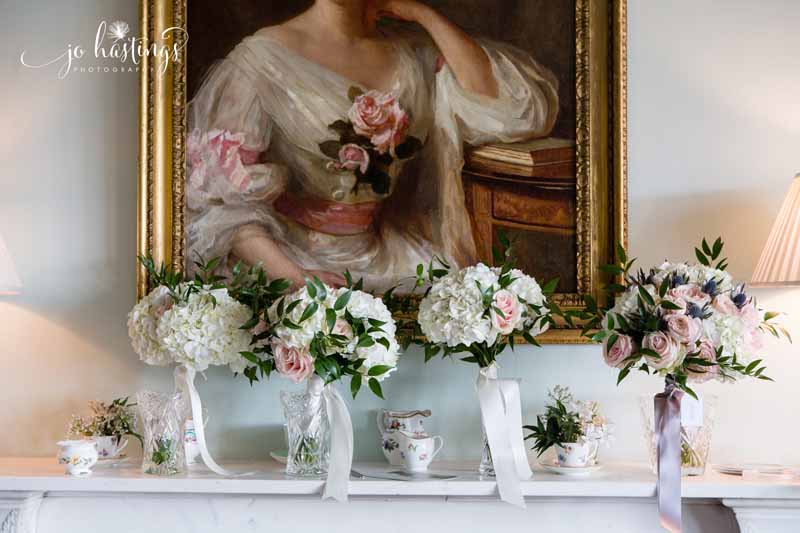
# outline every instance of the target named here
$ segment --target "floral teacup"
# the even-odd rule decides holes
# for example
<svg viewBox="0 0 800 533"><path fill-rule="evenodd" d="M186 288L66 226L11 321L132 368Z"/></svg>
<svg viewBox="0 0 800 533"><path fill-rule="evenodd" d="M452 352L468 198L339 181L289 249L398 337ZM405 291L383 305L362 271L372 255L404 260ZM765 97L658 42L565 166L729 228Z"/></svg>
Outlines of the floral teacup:
<svg viewBox="0 0 800 533"><path fill-rule="evenodd" d="M59 447L58 460L59 464L65 465L66 473L73 476L87 476L91 474L91 468L98 462L98 457L97 444L95 440L88 439L86 440L71 440L61 441L57 443Z"/></svg>
<svg viewBox="0 0 800 533"><path fill-rule="evenodd" d="M591 456L592 446L592 442L581 442L577 443L563 443L555 445L558 464L563 467L582 468L592 464Z"/></svg>
<svg viewBox="0 0 800 533"><path fill-rule="evenodd" d="M393 410L381 410L378 412L377 423L380 434L396 431L403 431L414 434L421 435L427 435L426 431L423 424L423 419L431 416L431 410L425 410L399 411Z"/></svg>
<svg viewBox="0 0 800 533"><path fill-rule="evenodd" d="M120 436L99 436L92 439L97 442L97 449L100 460L113 459L119 457L128 444L128 440Z"/></svg>
<svg viewBox="0 0 800 533"><path fill-rule="evenodd" d="M416 435L406 432L400 431L395 433L399 447L399 452L402 462L403 469L409 472L418 472L425 471L433 460L443 447L443 438L439 436L424 436Z"/></svg>

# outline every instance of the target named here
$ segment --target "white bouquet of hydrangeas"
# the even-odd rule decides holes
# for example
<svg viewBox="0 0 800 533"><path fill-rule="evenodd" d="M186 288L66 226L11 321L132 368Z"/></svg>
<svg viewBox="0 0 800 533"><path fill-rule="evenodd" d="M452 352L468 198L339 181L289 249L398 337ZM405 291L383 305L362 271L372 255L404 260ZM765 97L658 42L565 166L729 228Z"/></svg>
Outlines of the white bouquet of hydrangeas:
<svg viewBox="0 0 800 533"><path fill-rule="evenodd" d="M448 263L437 258L428 265L426 277L424 267L420 265L417 270L417 286L431 284L419 306L418 321L420 331L428 338L423 342L426 362L441 352L443 357L461 353L468 354L461 360L479 365L477 384L484 432L484 450L480 466L481 475L496 476L500 495L504 501L525 507L519 481L532 475L523 443L519 383L512 379L498 379L496 359L507 347L514 348L516 334L536 346L535 337L556 323L554 316L565 316L558 307L546 298L555 290L557 279L541 287L536 280L512 266L509 241L501 234L501 241L507 250L504 256L495 257L495 263L504 262L503 267L491 267L479 264L451 272Z"/></svg>
<svg viewBox="0 0 800 533"><path fill-rule="evenodd" d="M422 332L428 339L427 358L433 357L440 347L445 355L461 352L469 352L473 355L465 359L487 368L509 343L513 343L513 334L521 335L529 342L535 344L535 337L548 329L552 320L545 293L535 279L516 269L491 267L479 263L455 272L451 272L435 280L427 294L420 304L418 320Z"/></svg>
<svg viewBox="0 0 800 533"><path fill-rule="evenodd" d="M243 371L252 382L275 371L296 383L307 382L305 394L282 393L282 398L286 414L288 439L287 473L297 476L318 476L328 474L323 496L346 501L353 450L352 424L347 406L333 384L346 376L350 376L350 388L354 399L365 382L376 396L383 398L381 382L395 370L399 355L395 321L382 300L360 290L361 282L354 284L347 272L348 287L333 289L316 278L307 281L304 287L275 301L263 314L263 321L259 327L265 338L244 355L252 365Z"/></svg>
<svg viewBox="0 0 800 533"><path fill-rule="evenodd" d="M274 371L298 384L316 375L326 385L347 376L351 377L351 391L354 398L364 382L377 396L382 397L380 383L395 370L399 356L399 346L395 336L396 326L391 314L381 299L350 286L334 289L315 279L309 280L303 288L278 300L267 310L263 327L271 333L268 341L244 356L254 365L244 372L254 382L257 378L256 369L266 376Z"/></svg>
<svg viewBox="0 0 800 533"><path fill-rule="evenodd" d="M289 284L281 279L268 284L262 269L252 269L243 272L239 264L234 269L234 277L227 288L221 284L222 278L212 274L219 261L213 260L206 264L196 264L200 272L193 281L185 281L181 273L175 273L162 266L158 271L150 258L141 258L142 262L156 287L134 306L128 317L128 328L133 348L142 361L150 365L165 366L175 363L175 385L189 398L199 448L204 461L209 468L222 475L231 474L215 463L206 448L200 399L194 384L195 373L205 371L210 366L227 366L235 373L243 372L248 364L242 353L247 353L254 338L251 330L254 323L252 307L270 303ZM240 303L239 297L248 304Z"/></svg>
<svg viewBox="0 0 800 533"><path fill-rule="evenodd" d="M239 353L249 350L252 335L241 327L251 318L250 309L232 298L226 288L214 288L208 285L198 286L193 283L185 282L176 286L173 292L165 286L159 286L134 306L128 317L128 328L134 350L146 364L164 366L175 363L189 367L198 372L205 371L210 365L229 366L233 372L242 372L247 362Z"/></svg>

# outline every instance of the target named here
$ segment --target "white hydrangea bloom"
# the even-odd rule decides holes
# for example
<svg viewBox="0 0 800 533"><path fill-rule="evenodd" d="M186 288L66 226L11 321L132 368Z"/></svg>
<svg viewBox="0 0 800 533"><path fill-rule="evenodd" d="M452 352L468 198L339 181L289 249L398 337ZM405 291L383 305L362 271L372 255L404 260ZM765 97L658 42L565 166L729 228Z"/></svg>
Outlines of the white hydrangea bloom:
<svg viewBox="0 0 800 533"><path fill-rule="evenodd" d="M225 289L208 290L204 289L190 295L186 301L167 310L162 317L157 328L157 334L167 349L172 352L175 361L193 368L198 371L204 371L211 365L230 365L232 371L237 372L243 371L247 363L239 353L250 348L251 333L240 328L251 316L249 308L233 299Z"/></svg>
<svg viewBox="0 0 800 533"><path fill-rule="evenodd" d="M128 332L135 352L145 364L157 366L165 366L174 362L174 358L168 349L162 344L161 339L157 333L157 328L159 320L166 310L173 305L173 301L166 287L160 286L152 291L138 302L128 315Z"/></svg>
<svg viewBox="0 0 800 533"><path fill-rule="evenodd" d="M374 319L385 323L380 327L384 333L371 333L373 339L384 338L389 342L389 349L377 342L373 346L357 348L352 357L356 359L364 359L364 363L358 370L365 376L371 367L385 365L393 368L389 371L375 378L379 381L383 381L395 370L398 363L400 348L396 340L396 325L390 312L382 300L362 291L352 291L346 310L356 319ZM349 289L341 288L334 293L337 298ZM344 309L338 313L344 315Z"/></svg>
<svg viewBox="0 0 800 533"><path fill-rule="evenodd" d="M512 269L511 273L514 280L509 287L509 290L517 295L521 299L532 305L543 306L546 300L541 288L535 279L525 274L521 271L517 269Z"/></svg>
<svg viewBox="0 0 800 533"><path fill-rule="evenodd" d="M489 317L484 315L485 310L481 293L475 281L479 281L484 289L494 284L497 280L497 276L482 264L474 267L468 267L440 278L431 288L429 293L420 304L418 320L422 330L430 342L445 344L452 347L462 344L468 345L481 342L494 343L495 338L491 337L492 327Z"/></svg>

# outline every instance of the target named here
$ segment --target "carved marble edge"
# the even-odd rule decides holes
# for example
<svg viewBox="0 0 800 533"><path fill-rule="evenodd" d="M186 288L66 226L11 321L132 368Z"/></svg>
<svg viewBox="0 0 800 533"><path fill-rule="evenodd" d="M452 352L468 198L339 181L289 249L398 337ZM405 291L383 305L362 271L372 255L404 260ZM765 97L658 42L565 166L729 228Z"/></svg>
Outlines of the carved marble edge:
<svg viewBox="0 0 800 533"><path fill-rule="evenodd" d="M746 499L722 498L722 504L726 507L732 509L740 528L741 533L794 533L800 530L800 499Z"/></svg>
<svg viewBox="0 0 800 533"><path fill-rule="evenodd" d="M10 492L4 492L0 491L0 533L35 533L37 526L38 511L44 497L44 492L24 492L20 491Z"/></svg>

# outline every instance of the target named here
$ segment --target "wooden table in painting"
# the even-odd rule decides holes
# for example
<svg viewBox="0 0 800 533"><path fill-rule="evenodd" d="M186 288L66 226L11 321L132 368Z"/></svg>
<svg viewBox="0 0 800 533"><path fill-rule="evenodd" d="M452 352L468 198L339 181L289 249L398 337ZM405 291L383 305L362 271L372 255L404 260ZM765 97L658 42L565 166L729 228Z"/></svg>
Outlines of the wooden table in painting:
<svg viewBox="0 0 800 533"><path fill-rule="evenodd" d="M514 242L518 268L542 280L560 277L560 291L573 293L576 289L576 212L575 142L567 139L545 138L522 143L499 145L489 145L467 151L463 177L465 196L480 260L488 264L492 263L492 249L499 246L497 240L498 230L505 232Z"/></svg>

